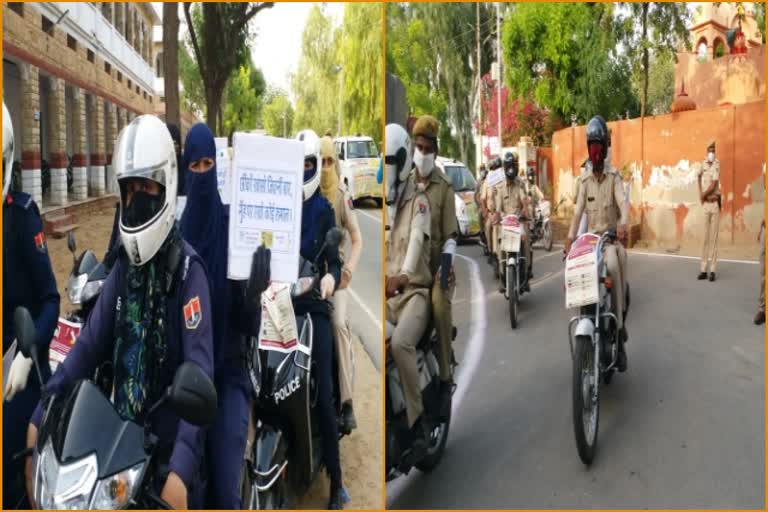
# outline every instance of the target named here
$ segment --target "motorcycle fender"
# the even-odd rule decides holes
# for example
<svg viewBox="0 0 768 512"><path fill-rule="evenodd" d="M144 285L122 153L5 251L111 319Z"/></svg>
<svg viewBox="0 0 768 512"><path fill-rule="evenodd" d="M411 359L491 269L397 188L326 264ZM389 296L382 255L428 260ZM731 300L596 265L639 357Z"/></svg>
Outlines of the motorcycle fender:
<svg viewBox="0 0 768 512"><path fill-rule="evenodd" d="M587 336L593 339L594 329L594 324L590 318L581 318L577 324L574 332L574 336Z"/></svg>
<svg viewBox="0 0 768 512"><path fill-rule="evenodd" d="M516 265L516 259L513 257L509 257L507 263L508 265L512 266Z"/></svg>
<svg viewBox="0 0 768 512"><path fill-rule="evenodd" d="M262 423L256 434L256 438L254 442L254 457L253 461L254 478L258 491L262 492L271 488L273 484L277 481L287 465L287 445L282 430L270 425L266 425Z"/></svg>

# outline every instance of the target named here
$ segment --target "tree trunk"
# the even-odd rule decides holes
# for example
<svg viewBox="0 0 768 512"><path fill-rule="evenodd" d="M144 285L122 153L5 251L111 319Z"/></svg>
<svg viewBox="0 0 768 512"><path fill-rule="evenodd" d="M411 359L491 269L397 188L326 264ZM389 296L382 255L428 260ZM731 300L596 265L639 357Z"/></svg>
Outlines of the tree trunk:
<svg viewBox="0 0 768 512"><path fill-rule="evenodd" d="M163 3L163 57L165 112L165 121L169 124L174 124L181 129L178 65L178 42L179 26L178 3L174 2Z"/></svg>
<svg viewBox="0 0 768 512"><path fill-rule="evenodd" d="M206 87L206 104L207 108L206 117L207 124L211 130L215 135L220 133L219 120L220 120L221 100L223 93L223 87L219 88L213 84L209 87Z"/></svg>
<svg viewBox="0 0 768 512"><path fill-rule="evenodd" d="M642 4L642 30L643 52L642 62L643 72L643 89L641 101L641 117L645 117L647 103L649 75L649 65L648 36L647 32L649 5L648 1Z"/></svg>

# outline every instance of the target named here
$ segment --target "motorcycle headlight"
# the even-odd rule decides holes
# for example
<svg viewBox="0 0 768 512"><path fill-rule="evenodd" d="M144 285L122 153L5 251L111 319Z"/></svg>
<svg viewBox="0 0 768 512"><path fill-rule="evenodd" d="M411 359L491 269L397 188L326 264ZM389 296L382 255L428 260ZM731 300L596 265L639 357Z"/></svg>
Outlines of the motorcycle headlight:
<svg viewBox="0 0 768 512"><path fill-rule="evenodd" d="M315 277L300 277L298 281L291 286L291 295L294 297L298 297L303 295L310 291L313 287L315 282Z"/></svg>
<svg viewBox="0 0 768 512"><path fill-rule="evenodd" d="M88 508L92 492L96 484L98 471L96 455L92 454L85 458L71 464L61 465L57 459L51 442L49 439L37 459L35 467L35 487L34 491L37 504L43 509L84 509Z"/></svg>
<svg viewBox="0 0 768 512"><path fill-rule="evenodd" d="M86 283L83 289L81 297L82 302L87 302L96 296L100 291L105 281L103 280L98 280L96 281L91 281Z"/></svg>
<svg viewBox="0 0 768 512"><path fill-rule="evenodd" d="M90 506L91 509L98 510L106 510L121 509L126 507L134 496L140 485L145 463L140 463L133 467L111 476L98 481Z"/></svg>
<svg viewBox="0 0 768 512"><path fill-rule="evenodd" d="M68 282L67 288L68 296L70 303L74 305L79 305L81 302L83 289L86 285L87 281L87 274L81 274L76 276L71 276Z"/></svg>

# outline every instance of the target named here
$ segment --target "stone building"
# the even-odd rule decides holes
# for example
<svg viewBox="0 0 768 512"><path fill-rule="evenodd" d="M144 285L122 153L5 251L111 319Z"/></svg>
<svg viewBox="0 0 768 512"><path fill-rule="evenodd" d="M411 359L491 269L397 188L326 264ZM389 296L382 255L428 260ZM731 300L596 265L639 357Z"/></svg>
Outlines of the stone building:
<svg viewBox="0 0 768 512"><path fill-rule="evenodd" d="M111 166L112 151L119 131L137 115L155 112L156 103L153 37L153 27L161 22L151 3L96 2L60 3L3 2L3 96L11 115L17 142L15 160L21 164L21 188L32 195L44 211L116 192L116 184Z"/></svg>

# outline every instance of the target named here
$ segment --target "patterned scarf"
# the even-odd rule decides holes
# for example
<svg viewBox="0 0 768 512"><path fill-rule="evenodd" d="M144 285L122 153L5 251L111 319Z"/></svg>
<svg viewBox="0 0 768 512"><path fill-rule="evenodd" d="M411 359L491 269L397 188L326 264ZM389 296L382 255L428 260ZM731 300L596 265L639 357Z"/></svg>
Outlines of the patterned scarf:
<svg viewBox="0 0 768 512"><path fill-rule="evenodd" d="M113 359L115 390L115 405L123 420L142 421L145 413L162 392L164 386L163 369L167 354L167 345L165 325L167 308L167 295L164 290L166 249L180 237L175 227L158 253L150 262L142 266L124 264L123 269L123 292L119 300L121 305L116 317L116 339Z"/></svg>

